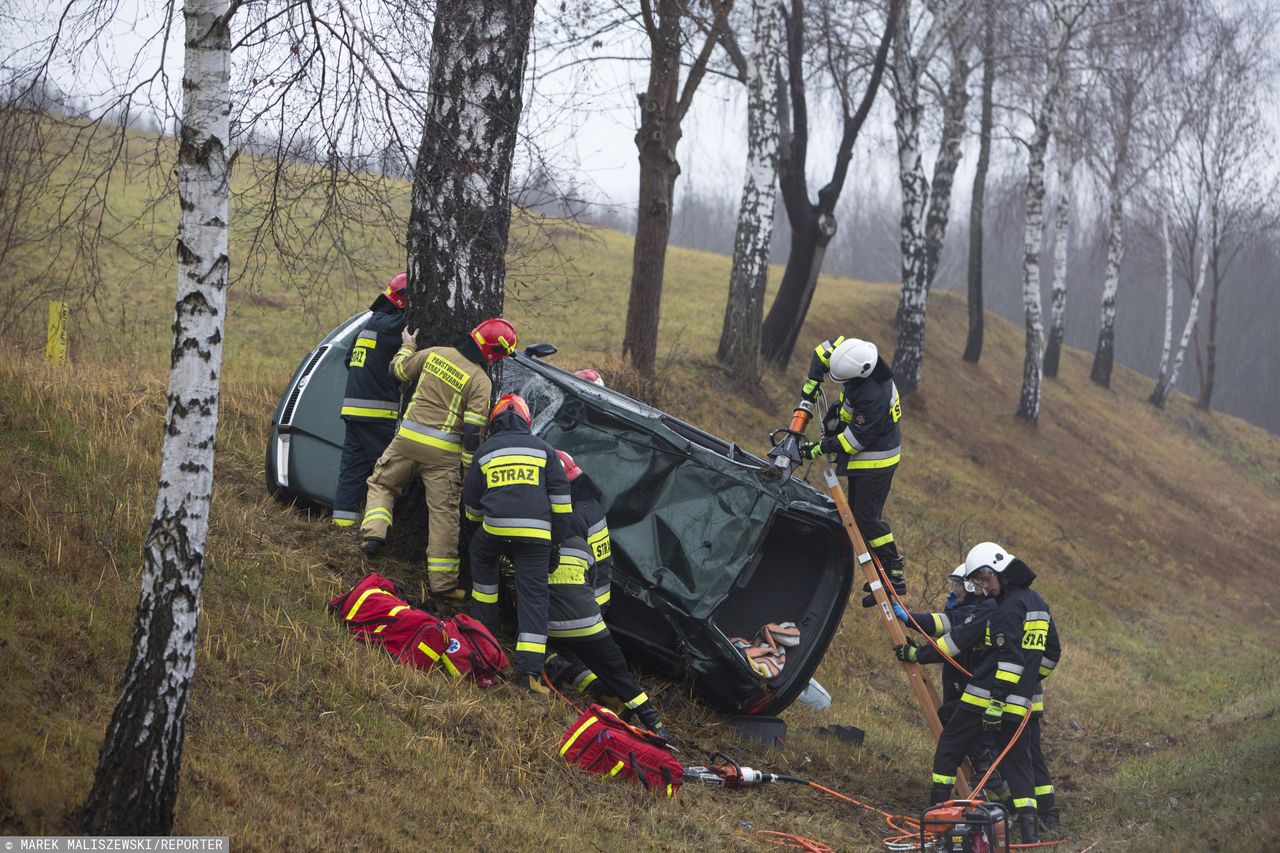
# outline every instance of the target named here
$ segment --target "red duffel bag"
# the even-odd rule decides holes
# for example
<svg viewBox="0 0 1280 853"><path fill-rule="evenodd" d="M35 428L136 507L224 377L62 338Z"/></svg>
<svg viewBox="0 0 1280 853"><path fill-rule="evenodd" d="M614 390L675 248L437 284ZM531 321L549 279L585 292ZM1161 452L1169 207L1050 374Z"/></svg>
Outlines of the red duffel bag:
<svg viewBox="0 0 1280 853"><path fill-rule="evenodd" d="M560 754L569 762L592 774L636 779L648 790L659 790L670 798L683 782L684 768L660 738L628 725L609 709L593 704L569 728L560 742Z"/></svg>

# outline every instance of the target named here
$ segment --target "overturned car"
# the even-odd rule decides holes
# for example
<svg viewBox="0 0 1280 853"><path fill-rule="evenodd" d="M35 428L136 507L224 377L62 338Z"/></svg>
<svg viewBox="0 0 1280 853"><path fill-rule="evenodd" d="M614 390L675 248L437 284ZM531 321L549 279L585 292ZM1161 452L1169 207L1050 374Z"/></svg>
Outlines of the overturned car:
<svg viewBox="0 0 1280 853"><path fill-rule="evenodd" d="M690 676L700 695L718 711L740 714L776 714L802 692L826 651L846 605L852 581L850 544L831 500L801 481L772 478L765 460L633 398L586 381L535 356L555 352L549 345L537 345L503 363L502 393L519 391L531 406L534 431L555 446L569 452L604 493L616 573L607 623L632 662L671 678ZM267 451L267 488L278 496L330 507L344 431L338 412L343 394L344 361L364 314L341 325L304 358L277 406ZM764 624L791 621L800 629L799 645L787 650L785 667L774 677L763 681L735 648L731 637L752 638ZM396 552L421 559L423 506L420 492L407 494L396 508Z"/></svg>

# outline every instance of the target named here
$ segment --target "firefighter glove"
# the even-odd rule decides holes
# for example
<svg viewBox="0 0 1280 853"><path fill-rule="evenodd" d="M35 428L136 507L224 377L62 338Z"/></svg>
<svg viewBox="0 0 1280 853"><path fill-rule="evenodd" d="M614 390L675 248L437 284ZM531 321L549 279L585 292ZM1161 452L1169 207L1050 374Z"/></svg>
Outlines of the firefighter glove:
<svg viewBox="0 0 1280 853"><path fill-rule="evenodd" d="M996 699L992 699L984 712L982 720L982 726L985 731L999 731L1003 725L1004 702Z"/></svg>
<svg viewBox="0 0 1280 853"><path fill-rule="evenodd" d="M892 607L894 614L899 620L905 624L909 622L909 618L907 613L901 605L895 601L892 603Z"/></svg>
<svg viewBox="0 0 1280 853"><path fill-rule="evenodd" d="M811 402L816 399L818 390L820 386L820 380L809 378L802 387L802 397L806 400Z"/></svg>
<svg viewBox="0 0 1280 853"><path fill-rule="evenodd" d="M919 663L918 656L919 649L909 637L905 644L896 645L894 648L895 655L901 662Z"/></svg>
<svg viewBox="0 0 1280 853"><path fill-rule="evenodd" d="M822 454L821 442L811 443L805 442L801 444L800 451L802 458L809 460L815 459Z"/></svg>

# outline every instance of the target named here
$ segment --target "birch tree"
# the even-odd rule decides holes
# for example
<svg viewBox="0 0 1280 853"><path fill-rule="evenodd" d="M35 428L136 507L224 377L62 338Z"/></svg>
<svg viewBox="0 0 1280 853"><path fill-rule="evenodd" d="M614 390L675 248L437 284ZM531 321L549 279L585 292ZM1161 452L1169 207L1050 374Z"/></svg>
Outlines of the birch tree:
<svg viewBox="0 0 1280 853"><path fill-rule="evenodd" d="M895 381L902 392L917 390L922 373L927 299L947 223L952 179L960 156L960 138L964 129L963 115L968 98L965 88L969 71L964 37L952 32L967 7L967 0L952 0L935 6L922 33L912 32L912 3L905 2L896 27L891 78L895 107L895 128L902 202L900 243L902 286L897 314L898 340L893 361ZM924 170L920 128L925 110L920 91L922 78L947 40L953 38L951 81L944 102L943 134L935 167L933 194Z"/></svg>
<svg viewBox="0 0 1280 853"><path fill-rule="evenodd" d="M227 235L229 176L230 17L236 9L229 0L187 0L182 10L185 23L182 121L177 154L179 225L174 335L160 477L155 512L144 547L141 591L130 659L101 752L93 785L81 812L81 826L90 833L106 835L166 835L173 824L188 702L195 665L197 630L211 499L229 259Z"/></svg>
<svg viewBox="0 0 1280 853"><path fill-rule="evenodd" d="M777 185L779 132L777 90L780 80L780 49L782 22L780 11L773 0L752 0L752 51L739 68L746 81L748 118L747 136L748 156L735 236L731 276L723 326L717 352L717 360L730 366L740 378L750 381L758 377L761 330Z"/></svg>
<svg viewBox="0 0 1280 853"><path fill-rule="evenodd" d="M414 177L407 236L409 308L407 326L418 329L421 345L443 344L487 317L501 315L504 305L505 260L511 211L510 190L511 167L522 107L522 88L536 0L489 3L482 0L441 0L437 3L430 61L430 93Z"/></svg>
<svg viewBox="0 0 1280 853"><path fill-rule="evenodd" d="M1163 155L1159 135L1152 130L1162 110L1161 88L1153 84L1166 69L1166 59L1179 41L1185 9L1177 2L1137 0L1113 0L1107 7L1108 23L1095 29L1090 49L1096 60L1092 71L1098 82L1093 110L1097 121L1085 156L1104 188L1107 207L1107 250L1102 293L1098 340L1090 375L1093 382L1108 388L1114 362L1116 309L1125 244L1125 207L1128 196Z"/></svg>
<svg viewBox="0 0 1280 853"><path fill-rule="evenodd" d="M1030 11L1031 30L1048 33L1042 63L1029 78L1028 82L1038 77L1044 87L1033 112L1033 133L1028 145L1028 179L1026 188L1022 283L1025 324L1025 344L1023 378L1017 416L1032 424L1037 423L1041 404L1044 336L1041 304L1040 253L1043 236L1043 208L1045 193L1045 158L1065 85L1072 40L1088 7L1088 0L1051 0L1043 4L1036 4Z"/></svg>
<svg viewBox="0 0 1280 853"><path fill-rule="evenodd" d="M820 7L823 14L809 16L804 0L792 0L786 18L786 94L779 153L779 175L780 189L791 230L788 259L779 290L762 327L762 356L781 367L785 367L795 347L815 289L827 247L836 233L835 207L844 186L855 143L872 106L882 78L900 9L905 0L891 0L871 57L856 48L881 26L867 4L856 9ZM841 111L841 133L829 179L818 191L816 202L809 197L807 172L809 137L808 98L806 91L806 61L811 47L810 37L816 30L819 65L827 72ZM860 99L855 88L864 73L866 82Z"/></svg>
<svg viewBox="0 0 1280 853"><path fill-rule="evenodd" d="M1176 384L1188 343L1197 321L1200 301L1204 286L1211 251L1201 251L1201 258L1193 289L1186 320L1175 354L1169 360L1172 308L1171 302L1172 288L1172 274L1168 272L1167 291L1168 309L1166 313L1166 327L1164 349L1161 368L1149 401L1158 408L1164 408L1169 392ZM1211 236L1216 230L1214 211L1214 189L1210 186L1205 194L1209 204L1207 230ZM1167 216L1161 223L1167 232ZM1168 256L1168 243L1166 243L1167 263L1171 260ZM1208 240L1203 240L1207 250Z"/></svg>
<svg viewBox="0 0 1280 853"><path fill-rule="evenodd" d="M978 140L979 147L971 193L969 224L970 228L967 267L967 293L968 329L963 361L977 363L980 358L984 338L983 282L983 258L985 194L991 149L991 138L994 119L994 82L996 74L996 9L998 0L982 0L982 30L981 49L982 75Z"/></svg>
<svg viewBox="0 0 1280 853"><path fill-rule="evenodd" d="M1056 138L1057 198L1055 208L1052 288L1051 293L1051 313L1047 344L1043 364L1043 376L1052 378L1058 375L1061 350L1065 336L1067 289L1067 267L1070 230L1070 218L1073 195L1073 175L1076 163L1074 155L1075 147L1071 139L1059 133ZM1069 95L1064 91L1064 99Z"/></svg>

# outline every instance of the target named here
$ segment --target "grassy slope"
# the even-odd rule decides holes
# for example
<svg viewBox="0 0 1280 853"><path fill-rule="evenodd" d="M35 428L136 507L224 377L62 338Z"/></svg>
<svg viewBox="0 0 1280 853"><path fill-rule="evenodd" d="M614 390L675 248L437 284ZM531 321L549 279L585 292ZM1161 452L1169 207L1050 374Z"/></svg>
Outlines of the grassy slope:
<svg viewBox="0 0 1280 853"><path fill-rule="evenodd" d="M1275 765L1280 756L1276 638L1280 440L1232 418L1199 414L1179 395L1163 413L1143 403L1149 382L1121 368L1110 393L1089 384L1085 354L1066 353L1062 380L1049 383L1040 427L1014 422L1022 349L1019 330L992 318L982 364L962 364L964 304L941 292L932 302L924 392L904 402L907 455L888 509L914 578L910 601L924 607L941 598L942 578L968 542L995 537L1030 562L1062 628L1067 656L1051 683L1046 742L1075 849L1266 848L1280 842ZM176 832L231 834L243 847L445 847L586 849L760 847L736 834L740 822L822 838L840 849L880 849L880 819L797 787L739 794L686 787L675 802L652 802L630 787L604 783L567 770L553 753L571 712L398 669L339 633L322 603L363 572L350 539L268 501L261 489L262 444L275 394L318 334L368 300L369 283L344 284L336 271L303 313L280 284L234 296L228 331L220 452L197 672ZM74 368L50 372L24 351L6 347L0 374L0 638L7 671L0 703L0 831L56 831L87 788L130 642L141 539L149 519L163 410L171 265L163 256L147 267L122 254L104 264L106 323L81 315ZM787 711L794 736L778 753L735 743L675 685L657 685L672 726L706 745L730 748L750 763L795 772L900 811L915 811L927 786L929 745L878 627L855 607L818 675L836 698L831 712ZM755 448L788 414L806 354L783 376L744 389L713 363L729 265L726 258L673 249L664 304L662 405L685 418ZM625 307L631 242L610 232L585 241L552 229L561 250L590 274L555 289L526 261L527 288L510 312L530 339L555 340L562 364L616 367ZM804 340L855 330L891 346L895 288L824 278ZM868 746L849 749L802 731L832 721L868 729ZM388 235L370 232L366 258L398 256Z"/></svg>

